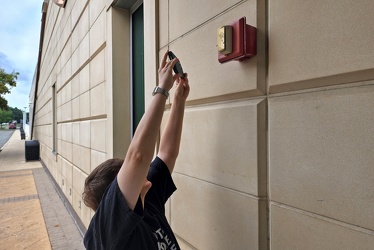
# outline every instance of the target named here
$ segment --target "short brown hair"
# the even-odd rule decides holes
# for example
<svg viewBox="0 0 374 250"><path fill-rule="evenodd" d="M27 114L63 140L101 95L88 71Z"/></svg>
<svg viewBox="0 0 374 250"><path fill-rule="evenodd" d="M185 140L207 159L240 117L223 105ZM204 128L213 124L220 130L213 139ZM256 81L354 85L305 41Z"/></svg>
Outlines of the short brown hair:
<svg viewBox="0 0 374 250"><path fill-rule="evenodd" d="M109 185L114 179L118 173L124 161L123 159L113 158L106 161L102 163L92 171L90 175L86 178L84 187L84 191L82 195L85 205L91 208L96 211L101 201L103 195L105 191Z"/></svg>

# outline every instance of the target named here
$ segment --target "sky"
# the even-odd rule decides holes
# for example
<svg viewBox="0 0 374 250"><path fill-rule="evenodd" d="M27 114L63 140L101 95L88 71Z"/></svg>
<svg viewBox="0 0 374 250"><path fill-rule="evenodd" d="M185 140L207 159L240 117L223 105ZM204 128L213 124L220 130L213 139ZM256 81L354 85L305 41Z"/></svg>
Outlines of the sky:
<svg viewBox="0 0 374 250"><path fill-rule="evenodd" d="M20 72L17 81L17 86L11 89L11 94L3 95L8 102L9 107L16 107L23 110L29 111L29 95L37 63L38 56L41 22L42 12L41 14L43 0L26 0L22 1L8 0L0 0L0 68L3 68L7 73L16 72Z"/></svg>

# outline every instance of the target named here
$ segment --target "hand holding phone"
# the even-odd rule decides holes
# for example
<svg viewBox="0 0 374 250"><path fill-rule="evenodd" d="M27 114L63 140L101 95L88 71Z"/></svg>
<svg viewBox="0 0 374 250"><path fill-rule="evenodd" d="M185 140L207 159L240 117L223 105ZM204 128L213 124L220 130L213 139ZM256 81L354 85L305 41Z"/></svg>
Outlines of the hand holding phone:
<svg viewBox="0 0 374 250"><path fill-rule="evenodd" d="M180 62L178 61L173 68L173 70L175 73L176 74L180 74L180 76L183 80L184 76L184 73ZM170 60L172 60L177 57L175 55L172 51L169 51L168 54Z"/></svg>

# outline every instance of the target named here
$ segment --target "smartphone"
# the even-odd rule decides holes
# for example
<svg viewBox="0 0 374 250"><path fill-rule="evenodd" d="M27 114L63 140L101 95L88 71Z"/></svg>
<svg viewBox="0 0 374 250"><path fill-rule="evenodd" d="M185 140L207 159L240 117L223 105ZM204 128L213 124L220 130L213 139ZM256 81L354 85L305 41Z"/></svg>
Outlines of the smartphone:
<svg viewBox="0 0 374 250"><path fill-rule="evenodd" d="M180 75L182 79L184 78L184 74L180 61L178 61L173 68L173 69L175 73L176 74L180 74ZM177 57L175 55L172 51L169 51L168 54L170 60L172 60Z"/></svg>

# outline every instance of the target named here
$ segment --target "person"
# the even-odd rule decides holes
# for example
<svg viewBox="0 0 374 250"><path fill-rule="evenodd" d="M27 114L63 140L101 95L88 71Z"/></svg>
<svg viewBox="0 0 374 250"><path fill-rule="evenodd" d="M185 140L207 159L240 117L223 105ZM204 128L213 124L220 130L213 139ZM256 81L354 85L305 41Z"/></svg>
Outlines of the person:
<svg viewBox="0 0 374 250"><path fill-rule="evenodd" d="M167 61L167 51L163 57L158 70L159 80L158 88L153 92L153 96L149 107L143 116L136 130L132 141L128 149L124 160L118 159L110 159L99 165L86 179L83 196L84 203L95 211L84 238L84 245L88 249L180 249L175 236L165 216L165 204L176 188L171 176L179 152L186 99L189 94L190 88L187 73L184 78L179 74L173 74L172 70L178 59ZM160 140L159 150L154 160L152 161L166 102L168 98L168 92L176 82L175 91L171 108L170 115Z"/></svg>

